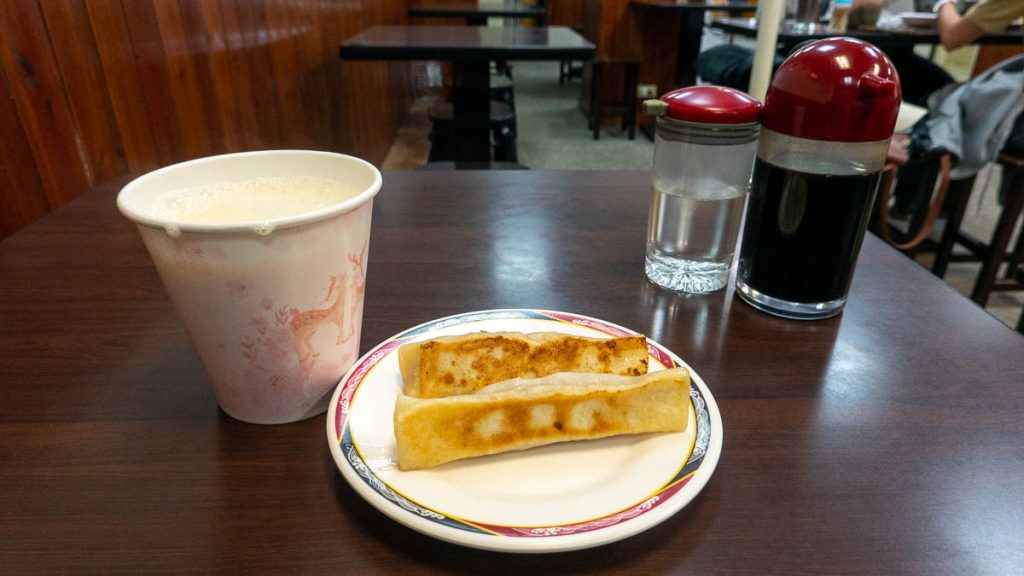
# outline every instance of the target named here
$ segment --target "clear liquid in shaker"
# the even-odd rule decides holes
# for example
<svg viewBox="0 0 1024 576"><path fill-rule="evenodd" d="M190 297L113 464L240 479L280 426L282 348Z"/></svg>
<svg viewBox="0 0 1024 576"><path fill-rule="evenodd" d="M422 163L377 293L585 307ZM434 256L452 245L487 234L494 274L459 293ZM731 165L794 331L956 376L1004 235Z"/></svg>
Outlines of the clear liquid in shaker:
<svg viewBox="0 0 1024 576"><path fill-rule="evenodd" d="M694 193L684 190L665 191L656 182L652 190L652 206L648 228L647 250L645 273L654 283L670 289L696 293L717 290L727 283L739 233L745 201L744 191L732 187L724 186L716 190Z"/></svg>

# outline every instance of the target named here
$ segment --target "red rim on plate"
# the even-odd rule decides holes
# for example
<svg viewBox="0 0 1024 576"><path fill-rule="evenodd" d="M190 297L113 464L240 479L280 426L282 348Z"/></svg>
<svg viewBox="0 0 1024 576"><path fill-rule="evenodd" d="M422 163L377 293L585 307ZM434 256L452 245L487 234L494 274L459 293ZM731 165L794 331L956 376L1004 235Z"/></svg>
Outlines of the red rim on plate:
<svg viewBox="0 0 1024 576"><path fill-rule="evenodd" d="M553 524L543 523L532 525L495 523L453 514L428 501L410 497L378 475L383 465L379 458L365 459L358 434L352 434L351 415L360 409L359 392L382 363L403 344L428 337L431 333L454 326L469 326L475 323L532 320L551 322L555 331L563 323L576 329L580 327L610 336L631 335L635 332L605 321L569 313L526 309L509 309L474 312L438 319L407 330L381 343L359 360L339 383L328 413L327 430L331 451L344 477L362 497L390 517L414 529L440 539L476 548L521 552L549 552L583 548L604 544L630 536L659 523L681 509L703 488L715 467L721 448L721 422L715 401L698 375L691 369L691 418L696 430L685 444L673 450L678 462L674 473L664 478L656 490L638 495L630 505L600 511L576 521ZM658 343L648 340L648 351L652 360L666 368L687 365Z"/></svg>

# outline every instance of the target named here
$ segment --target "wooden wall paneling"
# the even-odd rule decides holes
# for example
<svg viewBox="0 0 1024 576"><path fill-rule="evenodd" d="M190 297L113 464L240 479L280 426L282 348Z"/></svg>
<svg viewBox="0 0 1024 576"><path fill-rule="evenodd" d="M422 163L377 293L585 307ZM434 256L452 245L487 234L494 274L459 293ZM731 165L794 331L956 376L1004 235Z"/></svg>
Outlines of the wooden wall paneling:
<svg viewBox="0 0 1024 576"><path fill-rule="evenodd" d="M104 85L99 54L93 31L90 26L84 0L44 0L40 5L46 24L58 69L64 85L74 123L76 136L81 142L81 149L90 183L105 182L128 172L129 168L110 97Z"/></svg>
<svg viewBox="0 0 1024 576"><path fill-rule="evenodd" d="M346 24L346 20L354 19L351 14L352 8L343 4L329 2L320 8L320 20L319 24L323 53L319 71L322 76L326 92L323 99L329 113L323 121L330 133L330 150L357 155L356 136L352 134L352 121L359 111L353 109L354 104L346 97L345 65L338 56L338 47L341 41L355 33L349 32L350 24Z"/></svg>
<svg viewBox="0 0 1024 576"><path fill-rule="evenodd" d="M336 53L340 41L373 25L407 22L408 1L348 0L6 0L0 3L0 66L8 99L1 108L3 129L0 185L18 188L17 194L6 192L0 206L12 214L0 216L4 234L87 189L89 185L127 173L138 174L163 165L220 152L294 147L336 150L381 163L411 102L412 88L409 62L341 62Z"/></svg>
<svg viewBox="0 0 1024 576"><path fill-rule="evenodd" d="M166 86L171 96L172 109L184 142L184 159L206 156L216 152L213 143L221 131L215 122L207 113L210 100L197 71L204 56L202 48L195 52L190 49L195 42L190 30L186 30L182 15L182 7L193 0L154 0L153 3L160 43L163 47Z"/></svg>
<svg viewBox="0 0 1024 576"><path fill-rule="evenodd" d="M232 50L232 79L241 103L238 108L249 119L243 124L250 147L263 148L279 147L282 140L277 98L274 90L271 57L267 40L268 32L265 15L260 5L250 0L222 0L221 5L229 37L235 39L233 43L241 42L241 50Z"/></svg>
<svg viewBox="0 0 1024 576"><path fill-rule="evenodd" d="M618 58L639 58L641 33L637 29L634 14L630 0L605 0L603 4L602 17L602 41L606 45L608 54Z"/></svg>
<svg viewBox="0 0 1024 576"><path fill-rule="evenodd" d="M41 10L36 0L7 0L0 3L0 35L3 39L3 48L0 57L28 144L32 151L49 206L56 208L87 189L91 183L88 173L89 169L66 96L63 82L56 63Z"/></svg>
<svg viewBox="0 0 1024 576"><path fill-rule="evenodd" d="M222 2L218 1L199 2L189 12L190 20L197 18L206 29L208 46L208 76L213 88L216 112L223 130L224 146L227 151L240 151L254 149L249 138L250 131L245 125L256 123L250 96L245 90L246 86L237 82L238 78L233 69L236 60L235 53L245 53L240 31L231 29Z"/></svg>
<svg viewBox="0 0 1024 576"><path fill-rule="evenodd" d="M678 39L680 23L678 15L666 16L662 11L646 9L634 6L630 10L633 21L633 29L637 34L636 44L642 64L640 69L639 84L656 84L658 95L662 94L674 88L677 57Z"/></svg>
<svg viewBox="0 0 1024 576"><path fill-rule="evenodd" d="M341 61L337 55L337 47L342 40L360 32L368 26L349 16L339 20L333 47L341 89L338 95L338 108L345 116L338 120L344 123L341 130L352 153L378 164L383 160L412 100L411 87L410 62ZM365 8L364 19L377 24L395 24L407 22L408 2L381 2ZM421 19L416 19L414 24L427 24Z"/></svg>
<svg viewBox="0 0 1024 576"><path fill-rule="evenodd" d="M3 67L0 67L0 158L0 238L4 237L44 215L50 210L43 185L17 111L6 72Z"/></svg>
<svg viewBox="0 0 1024 576"><path fill-rule="evenodd" d="M583 0L547 0L546 4L547 12L547 23L551 26L565 26L573 28L581 28L583 25Z"/></svg>
<svg viewBox="0 0 1024 576"><path fill-rule="evenodd" d="M225 120L226 129L232 132L239 150L251 150L265 148L265 143L275 139L264 137L264 133L270 133L276 130L276 124L270 116L264 122L260 109L266 107L264 100L268 97L263 90L256 89L251 78L253 65L258 61L258 49L251 47L248 33L242 26L237 2L233 0L220 0L216 3L210 2L201 3L205 12L216 12L216 16L210 15L209 19L219 18L223 53L213 61L214 75L231 85L230 95L234 100L232 104L233 121ZM224 89L221 97L226 99L228 90Z"/></svg>
<svg viewBox="0 0 1024 576"><path fill-rule="evenodd" d="M125 14L120 0L89 0L85 5L88 21L81 24L90 26L96 43L100 66L96 73L97 89L106 92L118 130L129 172L137 174L150 170L160 165L162 159L157 150L156 138L148 112L149 105L136 61Z"/></svg>
<svg viewBox="0 0 1024 576"><path fill-rule="evenodd" d="M188 156L185 136L177 117L175 101L177 96L174 92L168 74L167 58L161 38L155 5L151 2L122 0L131 50L135 60L144 99L140 104L145 107L154 136L155 150L161 166L185 160Z"/></svg>
<svg viewBox="0 0 1024 576"><path fill-rule="evenodd" d="M312 140L309 136L305 111L302 105L303 101L301 75L301 63L298 59L299 49L298 31L291 27L289 21L288 7L281 3L270 0L264 6L271 59L271 76L277 100L282 105L279 109L279 119L281 123L283 146L304 148L312 145Z"/></svg>
<svg viewBox="0 0 1024 576"><path fill-rule="evenodd" d="M327 76L335 75L340 64L337 47L340 40L333 38L325 30L327 23L339 15L331 9L330 4L315 4L316 10L296 11L297 24L302 32L298 46L300 50L299 56L304 63L301 79L303 106L306 111L307 130L314 143L321 147L337 150L341 142L338 133L332 129L331 119L336 111L330 103L330 84Z"/></svg>
<svg viewBox="0 0 1024 576"><path fill-rule="evenodd" d="M205 110L204 115L209 124L210 153L217 154L245 149L240 135L239 116L236 112L237 102L234 85L231 81L228 52L219 2L188 1L179 3L187 51L195 73L200 100L195 104Z"/></svg>
<svg viewBox="0 0 1024 576"><path fill-rule="evenodd" d="M328 92L324 102L330 111L328 118L328 127L331 132L331 140L334 150L360 156L366 156L358 141L360 132L353 127L355 123L364 111L357 109L354 99L354 92L363 88L358 87L359 78L351 76L348 72L348 63L341 61L338 55L338 46L343 40L362 30L351 16L349 8L332 3L323 20L321 28L321 35L324 48L323 62L320 69ZM365 19L378 23L376 15L371 13Z"/></svg>

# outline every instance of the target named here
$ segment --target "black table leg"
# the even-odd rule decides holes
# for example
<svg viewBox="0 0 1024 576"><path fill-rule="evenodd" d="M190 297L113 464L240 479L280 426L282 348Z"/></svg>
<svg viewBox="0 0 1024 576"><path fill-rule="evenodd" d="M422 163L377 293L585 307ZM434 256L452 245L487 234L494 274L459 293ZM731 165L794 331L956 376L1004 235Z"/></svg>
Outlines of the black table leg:
<svg viewBox="0 0 1024 576"><path fill-rule="evenodd" d="M453 66L453 91L452 95L456 161L490 162L490 144L489 123L490 119L489 88L489 61L476 61L470 62L454 61Z"/></svg>
<svg viewBox="0 0 1024 576"><path fill-rule="evenodd" d="M695 85L697 77L695 66L696 59L700 51L704 20L704 13L700 11L680 11L680 28L677 52L677 65L675 81L676 87L685 87Z"/></svg>

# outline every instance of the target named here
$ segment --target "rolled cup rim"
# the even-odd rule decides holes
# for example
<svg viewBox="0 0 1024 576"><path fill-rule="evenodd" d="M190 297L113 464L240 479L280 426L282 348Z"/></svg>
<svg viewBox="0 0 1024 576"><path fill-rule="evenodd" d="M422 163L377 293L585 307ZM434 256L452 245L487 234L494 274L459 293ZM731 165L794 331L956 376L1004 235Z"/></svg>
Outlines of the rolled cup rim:
<svg viewBox="0 0 1024 576"><path fill-rule="evenodd" d="M121 214L136 224L157 229L173 229L181 233L197 233L220 234L253 233L256 229L273 230L296 227L326 220L351 211L372 200L382 187L382 176L379 170L366 160L346 154L324 151L296 149L279 149L229 153L202 157L168 165L138 176L122 187L117 196L116 205ZM343 159L365 168L372 176L372 182L353 197L338 203L314 210L277 218L252 220L221 224L189 223L167 218L159 218L133 204L133 197L153 181L165 177L170 173L207 164L243 158L283 156L290 155L317 156L334 160Z"/></svg>

